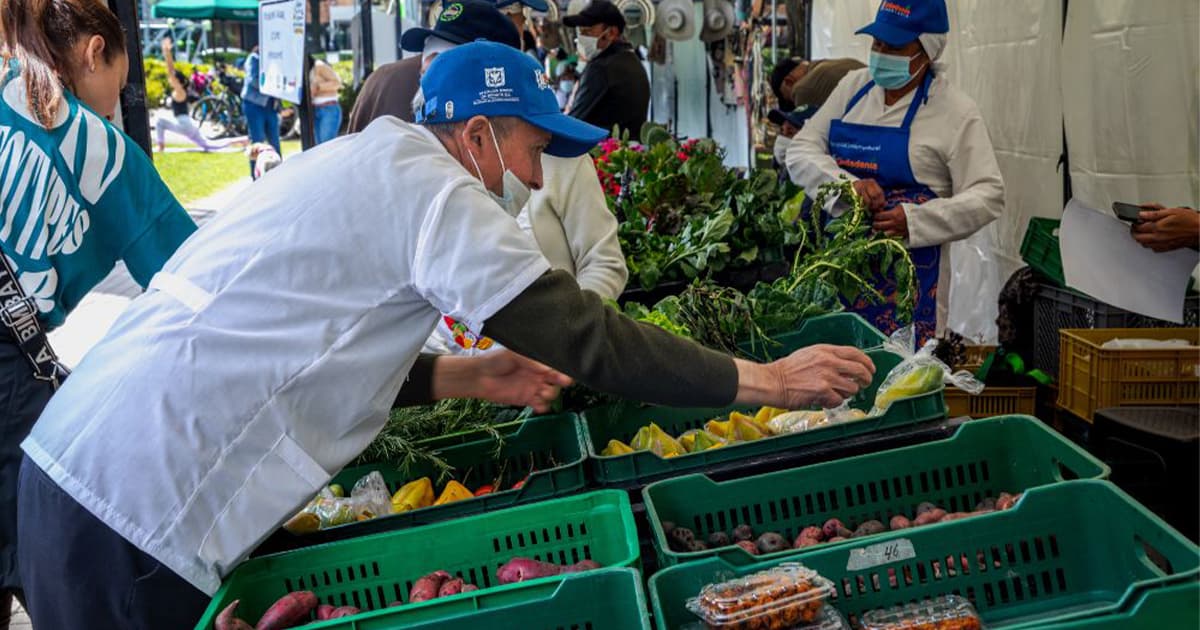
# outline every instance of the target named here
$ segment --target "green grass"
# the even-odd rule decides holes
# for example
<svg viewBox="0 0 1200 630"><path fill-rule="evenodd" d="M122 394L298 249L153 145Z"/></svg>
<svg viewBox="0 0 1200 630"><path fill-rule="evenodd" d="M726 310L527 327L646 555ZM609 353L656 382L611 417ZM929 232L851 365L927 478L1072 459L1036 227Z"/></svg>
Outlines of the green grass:
<svg viewBox="0 0 1200 630"><path fill-rule="evenodd" d="M154 163L161 176L177 199L184 205L209 196L238 181L249 176L249 162L242 151L221 153L183 152L154 154ZM300 151L300 144L297 139L281 143L284 157Z"/></svg>

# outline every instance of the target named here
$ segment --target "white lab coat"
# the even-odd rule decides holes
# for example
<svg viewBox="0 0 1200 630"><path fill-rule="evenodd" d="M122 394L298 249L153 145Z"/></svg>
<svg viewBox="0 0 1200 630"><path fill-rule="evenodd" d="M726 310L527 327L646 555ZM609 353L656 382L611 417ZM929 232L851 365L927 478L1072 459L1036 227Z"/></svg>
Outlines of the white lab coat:
<svg viewBox="0 0 1200 630"><path fill-rule="evenodd" d="M617 234L619 222L608 208L591 156L585 155L574 158L562 158L544 155L542 159L544 187L535 191L517 219L519 225L533 236L553 268L567 271L575 277L582 289L590 290L607 299L616 299L625 288L628 272ZM440 354L477 354L480 350L463 348L455 342L453 332L441 319L423 351ZM499 345L491 345L485 351L496 349Z"/></svg>
<svg viewBox="0 0 1200 630"><path fill-rule="evenodd" d="M937 194L938 198L919 205L904 204L909 232L908 246L913 248L932 245L942 245L938 293L938 333L943 332L947 320L951 273L950 243L967 238L996 219L1004 208L1003 180L985 124L974 101L955 86L943 74L935 77L930 88L927 102L919 108L911 127L909 158L914 177ZM900 127L915 94L915 90L891 106L885 105L883 88L874 87L843 118L848 102L870 79L869 70L861 69L850 73L839 83L826 102L795 137L787 152L787 167L793 181L814 193L819 185L844 177L858 179L840 168L829 154L828 139L831 120L840 119L853 123Z"/></svg>
<svg viewBox="0 0 1200 630"><path fill-rule="evenodd" d="M214 594L222 578L372 441L384 424L389 409L441 311L477 327L551 268L534 243L429 131L385 116L359 134L340 138L293 158L258 181L236 202L185 242L142 296L135 299L52 399L23 448L39 466L77 501L122 536L207 594Z"/></svg>

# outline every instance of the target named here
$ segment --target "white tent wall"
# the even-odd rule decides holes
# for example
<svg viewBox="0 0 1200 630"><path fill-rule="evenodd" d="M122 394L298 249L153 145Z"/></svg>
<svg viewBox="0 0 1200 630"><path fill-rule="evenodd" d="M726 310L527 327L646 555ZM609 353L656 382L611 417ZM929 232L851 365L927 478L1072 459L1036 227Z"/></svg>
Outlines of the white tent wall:
<svg viewBox="0 0 1200 630"><path fill-rule="evenodd" d="M1063 100L1073 195L1088 206L1106 210L1114 200L1133 203L1149 202L1200 207L1200 176L1198 172L1198 69L1197 26L1200 21L1200 4L1193 0L1091 0L1070 2L1061 58Z"/></svg>

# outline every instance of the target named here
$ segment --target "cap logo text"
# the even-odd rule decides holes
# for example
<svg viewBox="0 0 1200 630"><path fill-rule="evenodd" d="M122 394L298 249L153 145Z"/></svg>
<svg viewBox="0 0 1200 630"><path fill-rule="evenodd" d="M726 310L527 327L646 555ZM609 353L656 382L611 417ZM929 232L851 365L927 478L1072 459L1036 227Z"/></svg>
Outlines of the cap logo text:
<svg viewBox="0 0 1200 630"><path fill-rule="evenodd" d="M438 19L443 22L447 22L455 20L462 14L463 8L462 4L458 3L454 3L445 7Z"/></svg>
<svg viewBox="0 0 1200 630"><path fill-rule="evenodd" d="M502 87L506 85L505 69L502 66L497 68L485 68L485 87L492 88Z"/></svg>

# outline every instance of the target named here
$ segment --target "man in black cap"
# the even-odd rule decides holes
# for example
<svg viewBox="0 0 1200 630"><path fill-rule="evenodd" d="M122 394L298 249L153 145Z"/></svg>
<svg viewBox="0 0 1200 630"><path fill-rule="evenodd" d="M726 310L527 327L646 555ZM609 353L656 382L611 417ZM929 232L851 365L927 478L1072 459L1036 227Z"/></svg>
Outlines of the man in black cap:
<svg viewBox="0 0 1200 630"><path fill-rule="evenodd" d="M579 54L585 59L585 65L568 112L572 116L605 129L611 129L616 125L636 136L647 119L650 94L649 80L637 54L629 43L623 39L625 20L619 9L607 0L594 0L577 15L565 17L564 25L578 29L577 46Z"/></svg>
<svg viewBox="0 0 1200 630"><path fill-rule="evenodd" d="M351 113L346 133L359 133L375 119L388 114L410 123L415 121L412 103L418 89L422 66L438 54L454 46L484 39L520 49L521 41L517 29L508 18L490 2L482 0L461 0L446 3L433 29L409 28L400 39L403 50L422 54L384 65L373 72L364 83Z"/></svg>

